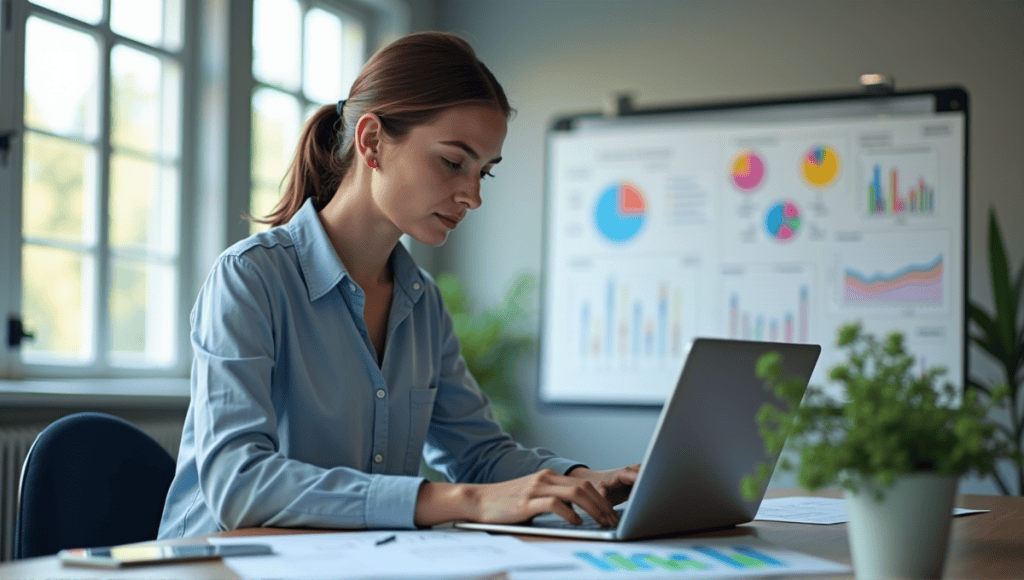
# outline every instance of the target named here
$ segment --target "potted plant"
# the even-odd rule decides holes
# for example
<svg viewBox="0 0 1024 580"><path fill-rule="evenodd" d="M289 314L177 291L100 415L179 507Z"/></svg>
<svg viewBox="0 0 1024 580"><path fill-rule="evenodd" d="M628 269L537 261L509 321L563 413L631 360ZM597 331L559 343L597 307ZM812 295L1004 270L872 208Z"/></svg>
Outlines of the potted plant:
<svg viewBox="0 0 1024 580"><path fill-rule="evenodd" d="M1018 458L1015 463L1016 489L1011 491L1011 485L1004 480L997 470L992 475L997 485L1004 494L1024 495L1024 464L1019 459L1024 451L1024 362L1024 321L1021 317L1022 292L1024 292L1024 263L1020 264L1015 277L1011 271L994 211L990 211L988 234L989 261L993 296L994 312L989 313L981 303L971 301L968 307L968 314L972 327L969 337L999 368L1001 376L987 383L973 376L969 379L968 388L977 392L980 399L1001 410L1000 414L1006 413L1006 422L997 424L996 435L1014 449Z"/></svg>
<svg viewBox="0 0 1024 580"><path fill-rule="evenodd" d="M462 354L469 370L491 402L493 415L506 431L515 435L525 422L525 412L514 376L515 365L523 354L534 344L534 336L528 331L532 304L532 295L536 287L535 276L523 273L514 280L501 304L476 313L461 280L455 274L445 273L438 276L436 280L446 305L453 318L454 330L460 341Z"/></svg>
<svg viewBox="0 0 1024 580"><path fill-rule="evenodd" d="M809 490L835 485L844 488L849 515L849 540L857 578L928 578L942 576L953 504L959 478L966 473L991 474L997 461L1014 453L1005 442L993 436L997 427L987 419L987 409L971 389L962 395L948 382L940 384L943 367L915 373L915 360L907 351L901 333L893 333L881 340L863 332L860 323L844 325L839 331L837 345L847 353L846 361L831 368L830 379L846 387L841 399L819 386L810 386L804 394L802 380L783 376L781 356L773 352L759 359L757 373L784 403L784 409L766 403L757 418L768 451L778 456L787 442L800 454L798 463L783 455L778 468L796 472L799 485ZM771 476L770 466L762 463L755 474L744 479L744 493L752 498Z"/></svg>

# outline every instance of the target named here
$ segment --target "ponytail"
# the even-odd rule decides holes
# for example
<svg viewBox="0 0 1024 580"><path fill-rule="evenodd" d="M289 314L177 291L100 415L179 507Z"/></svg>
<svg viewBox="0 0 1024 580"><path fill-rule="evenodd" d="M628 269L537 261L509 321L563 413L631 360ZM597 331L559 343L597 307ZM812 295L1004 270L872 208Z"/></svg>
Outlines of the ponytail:
<svg viewBox="0 0 1024 580"><path fill-rule="evenodd" d="M491 106L510 118L513 112L502 88L494 76L478 58L470 45L455 35L437 32L424 32L405 36L378 51L366 64L351 88L349 98L338 105L324 105L304 125L292 163L286 175L284 196L265 219L249 218L256 222L276 226L287 223L309 198L319 212L333 197L353 162L355 125L365 113L376 113L380 119L382 132L398 141L416 126L428 123L445 109L463 105Z"/></svg>
<svg viewBox="0 0 1024 580"><path fill-rule="evenodd" d="M342 122L334 105L327 105L322 107L309 118L303 127L292 163L285 177L287 193L264 219L252 218L255 222L276 226L287 223L307 199L312 198L315 209L319 212L330 201L351 163L352 157L351 151L343 158L338 155L338 145L341 134L338 125Z"/></svg>

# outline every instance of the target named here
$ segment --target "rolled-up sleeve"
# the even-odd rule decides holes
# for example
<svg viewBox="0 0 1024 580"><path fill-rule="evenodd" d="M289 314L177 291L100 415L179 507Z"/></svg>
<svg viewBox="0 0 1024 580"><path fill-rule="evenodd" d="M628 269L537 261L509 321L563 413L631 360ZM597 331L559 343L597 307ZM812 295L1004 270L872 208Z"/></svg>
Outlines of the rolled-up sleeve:
<svg viewBox="0 0 1024 580"><path fill-rule="evenodd" d="M201 495L221 530L258 526L344 528L414 528L415 502L423 477L366 473L349 466L319 466L287 457L282 451L272 389L276 357L275 317L284 315L274 309L286 307L274 302L266 280L244 255L221 257L203 288L192 313L192 343L194 351L192 382L195 463Z"/></svg>
<svg viewBox="0 0 1024 580"><path fill-rule="evenodd" d="M549 450L541 448L526 448L512 439L493 418L490 403L467 368L450 315L442 303L437 306L440 310L441 356L438 392L424 454L429 465L452 481L475 483L487 483L511 480L546 468L563 474L581 463L558 457Z"/></svg>

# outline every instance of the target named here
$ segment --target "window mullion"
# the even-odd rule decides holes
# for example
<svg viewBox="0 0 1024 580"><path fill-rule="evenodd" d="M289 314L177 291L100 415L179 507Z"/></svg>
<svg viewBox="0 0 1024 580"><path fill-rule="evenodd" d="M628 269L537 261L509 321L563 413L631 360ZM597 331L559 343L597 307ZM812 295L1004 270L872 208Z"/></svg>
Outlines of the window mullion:
<svg viewBox="0 0 1024 580"><path fill-rule="evenodd" d="M110 0L105 0L104 5L104 18L99 28L102 36L102 45L100 53L100 101L101 107L98 139L100 151L98 158L98 188L96 200L97 220L97 244L94 283L93 331L95 354L95 370L101 372L109 370L111 366L109 354L111 341L109 329L111 285L112 280L110 242L110 214L109 210L110 196L110 173L113 150L111 139L112 109L112 84L111 57L115 39L110 27Z"/></svg>
<svg viewBox="0 0 1024 580"><path fill-rule="evenodd" d="M181 93L181 112L179 140L179 170L178 277L178 314L174 329L177 340L177 362L174 369L187 375L190 371L191 349L187 316L191 308L194 283L192 267L195 261L194 243L196 235L191 226L196 223L197 205L193 196L196 190L194 186L197 165L196 144L199 127L198 104L200 92L198 84L200 23L201 8L194 2L183 2L181 15L183 19L182 40L180 51L182 72Z"/></svg>

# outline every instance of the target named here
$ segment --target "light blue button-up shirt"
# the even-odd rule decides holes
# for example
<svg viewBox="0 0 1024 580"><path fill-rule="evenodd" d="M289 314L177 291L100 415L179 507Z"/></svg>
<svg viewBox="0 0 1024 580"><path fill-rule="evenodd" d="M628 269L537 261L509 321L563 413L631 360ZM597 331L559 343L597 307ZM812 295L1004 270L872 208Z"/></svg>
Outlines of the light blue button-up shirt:
<svg viewBox="0 0 1024 580"><path fill-rule="evenodd" d="M423 478L419 476L421 457L451 481L482 483L510 480L548 467L563 474L578 464L541 449L527 449L514 442L492 418L488 402L465 365L449 314L434 281L418 268L400 243L391 255L394 285L383 360L380 367L363 318L365 297L336 254L309 200L288 224L252 236L227 249L212 268L191 314L193 358L190 404L185 421L176 472L167 497L159 531L161 539L258 526L336 528L414 528L415 501Z"/></svg>

